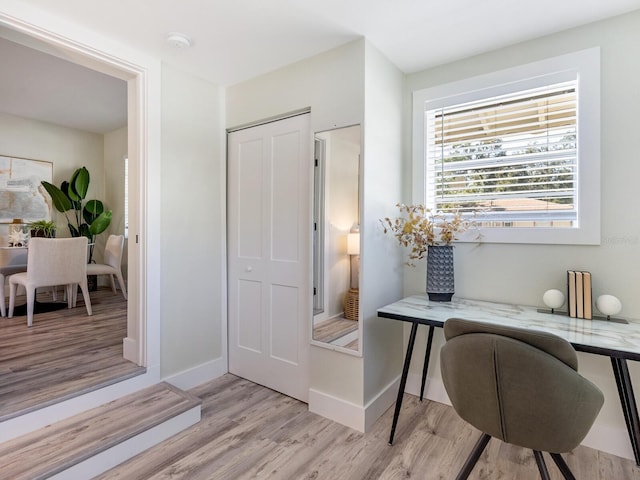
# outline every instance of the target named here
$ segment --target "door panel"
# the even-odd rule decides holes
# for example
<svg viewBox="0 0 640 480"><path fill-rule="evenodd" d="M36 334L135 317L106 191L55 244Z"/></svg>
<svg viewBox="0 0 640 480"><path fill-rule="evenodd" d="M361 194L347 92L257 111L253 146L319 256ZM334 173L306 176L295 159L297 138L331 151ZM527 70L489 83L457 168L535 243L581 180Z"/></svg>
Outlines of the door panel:
<svg viewBox="0 0 640 480"><path fill-rule="evenodd" d="M229 279L229 369L232 373L304 401L308 399L308 320L311 316L311 198L312 160L309 115L302 115L229 134L228 185Z"/></svg>
<svg viewBox="0 0 640 480"><path fill-rule="evenodd" d="M287 362L293 365L298 364L299 351L296 339L297 339L299 330L298 321L301 315L298 303L299 289L294 287L281 285L272 285L271 314L272 321L271 330L271 353L274 358Z"/></svg>
<svg viewBox="0 0 640 480"><path fill-rule="evenodd" d="M242 319L242 322L237 322L238 338L237 347L248 349L256 353L261 353L261 339L262 333L260 307L262 303L261 298L261 283L253 281L241 280L238 283L238 303L237 307L238 315L238 319ZM241 299L253 299L254 301L241 303Z"/></svg>

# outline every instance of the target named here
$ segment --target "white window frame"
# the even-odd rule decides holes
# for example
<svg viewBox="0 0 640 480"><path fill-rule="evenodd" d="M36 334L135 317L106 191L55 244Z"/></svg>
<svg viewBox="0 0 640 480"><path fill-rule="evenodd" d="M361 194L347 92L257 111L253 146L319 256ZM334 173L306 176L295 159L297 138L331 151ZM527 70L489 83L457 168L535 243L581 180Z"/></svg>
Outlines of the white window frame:
<svg viewBox="0 0 640 480"><path fill-rule="evenodd" d="M577 226L572 228L530 227L508 228L481 228L481 242L503 243L560 244L600 244L600 50L596 47L484 75L416 91L413 96L413 203L426 203L426 137L425 111L436 108L535 88L578 78L577 116L578 130L577 146L578 156L576 191ZM461 241L471 241L478 236L476 231L463 237Z"/></svg>

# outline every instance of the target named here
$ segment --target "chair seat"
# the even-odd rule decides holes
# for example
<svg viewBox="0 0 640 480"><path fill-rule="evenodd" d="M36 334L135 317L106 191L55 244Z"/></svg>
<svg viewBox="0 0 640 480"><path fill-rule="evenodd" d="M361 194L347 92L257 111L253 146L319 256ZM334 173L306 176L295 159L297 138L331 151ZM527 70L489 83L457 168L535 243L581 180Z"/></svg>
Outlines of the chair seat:
<svg viewBox="0 0 640 480"><path fill-rule="evenodd" d="M96 275L113 274L117 274L117 269L111 266L102 264L87 264L87 275Z"/></svg>
<svg viewBox="0 0 640 480"><path fill-rule="evenodd" d="M123 297L127 299L126 287L123 274L122 275L121 266L124 244L124 235L109 235L106 244L104 254L104 264L92 263L87 265L87 275L108 275L113 293L117 294L114 277L117 278Z"/></svg>

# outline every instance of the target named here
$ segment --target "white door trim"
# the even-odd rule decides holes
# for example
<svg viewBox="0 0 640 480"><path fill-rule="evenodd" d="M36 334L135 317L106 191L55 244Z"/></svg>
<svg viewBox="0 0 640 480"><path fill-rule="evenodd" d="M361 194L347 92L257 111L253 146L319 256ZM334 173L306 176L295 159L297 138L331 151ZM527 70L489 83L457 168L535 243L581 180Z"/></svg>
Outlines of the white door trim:
<svg viewBox="0 0 640 480"><path fill-rule="evenodd" d="M158 262L148 262L147 258L158 258L160 250L160 213L158 209L152 210L147 206L160 204L159 180L155 184L150 180L159 178L160 139L161 69L159 62L112 42L74 24L66 23L57 17L50 17L27 5L11 2L0 13L0 27L6 27L40 41L49 46L61 56L80 65L120 78L128 82L128 128L130 169L130 192L138 192L137 196L130 197L130 211L129 282L128 332L123 344L126 359L145 366L159 376L160 352L160 322L159 309L160 275ZM138 248L131 248L137 241Z"/></svg>

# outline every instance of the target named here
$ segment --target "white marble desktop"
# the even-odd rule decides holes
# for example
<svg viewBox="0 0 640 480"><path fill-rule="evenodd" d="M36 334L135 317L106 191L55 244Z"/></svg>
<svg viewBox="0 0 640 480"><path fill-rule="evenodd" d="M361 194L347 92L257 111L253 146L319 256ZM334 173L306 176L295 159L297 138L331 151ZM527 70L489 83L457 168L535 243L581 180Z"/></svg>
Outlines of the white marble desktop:
<svg viewBox="0 0 640 480"><path fill-rule="evenodd" d="M425 294L412 296L378 309L379 314L389 314L444 323L447 319L455 317L491 323L545 331L555 334L574 344L632 353L640 356L640 321L627 319L628 324L609 322L605 320L587 320L574 318L564 315L538 312L536 307L505 304L472 300L454 297L451 302L430 302Z"/></svg>

